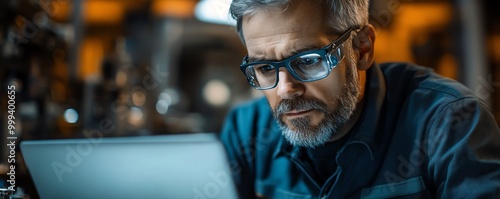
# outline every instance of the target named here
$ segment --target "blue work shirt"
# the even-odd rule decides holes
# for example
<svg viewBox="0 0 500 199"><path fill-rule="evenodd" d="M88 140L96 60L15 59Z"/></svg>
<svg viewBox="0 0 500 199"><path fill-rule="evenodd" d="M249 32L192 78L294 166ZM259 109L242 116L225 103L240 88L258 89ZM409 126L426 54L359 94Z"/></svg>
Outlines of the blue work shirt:
<svg viewBox="0 0 500 199"><path fill-rule="evenodd" d="M317 165L312 165L308 153L311 149L292 146L284 139L265 98L260 99L240 105L229 112L221 136L229 156L234 178L242 198L308 199L313 198L471 198L500 198L500 131L490 111L471 91L459 83L436 74L430 69L405 63L389 63L380 65L375 64L368 70L365 91L364 108L360 117L349 133L346 141L340 148L326 155L336 164L328 176L318 176ZM333 143L328 143L313 150L319 150ZM326 164L318 167L327 167L332 165Z"/></svg>

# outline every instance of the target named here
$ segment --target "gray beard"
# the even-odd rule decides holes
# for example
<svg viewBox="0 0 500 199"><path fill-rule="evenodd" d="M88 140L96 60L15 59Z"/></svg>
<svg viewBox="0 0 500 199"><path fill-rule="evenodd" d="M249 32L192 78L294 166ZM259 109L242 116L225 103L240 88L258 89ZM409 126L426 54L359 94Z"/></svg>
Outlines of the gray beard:
<svg viewBox="0 0 500 199"><path fill-rule="evenodd" d="M349 62L346 67L347 74L346 81L346 88L342 89L340 94L333 104L333 110L329 110L326 104L316 99L309 99L299 98L282 100L278 106L273 110L273 114L276 119L284 137L294 146L310 147L312 148L327 143L333 135L337 133L341 127L345 125L349 118L352 116L357 104L357 97L360 92L358 75L355 69L356 64L354 57L346 57ZM316 126L311 125L311 119L308 117L303 117L290 120L291 125L294 126L294 130L287 126L286 123L281 120L282 115L287 112L293 110L308 110L312 109L320 112L324 114L324 119Z"/></svg>

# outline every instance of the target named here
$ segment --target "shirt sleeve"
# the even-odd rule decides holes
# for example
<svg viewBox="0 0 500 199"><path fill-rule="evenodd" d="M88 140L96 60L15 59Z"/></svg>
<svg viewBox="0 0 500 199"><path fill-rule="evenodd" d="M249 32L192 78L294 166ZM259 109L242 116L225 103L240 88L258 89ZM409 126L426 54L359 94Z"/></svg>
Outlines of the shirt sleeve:
<svg viewBox="0 0 500 199"><path fill-rule="evenodd" d="M436 115L430 132L428 149L430 155L428 172L430 176L434 181L436 190L437 198L500 198L500 131L490 111L479 101L475 98L470 97L457 100L446 105Z"/></svg>
<svg viewBox="0 0 500 199"><path fill-rule="evenodd" d="M234 181L238 189L239 194L242 199L255 197L254 184L252 183L254 180L254 173L252 168L251 170L252 160L253 160L250 145L246 144L249 140L245 139L242 135L241 128L245 128L244 118L241 118L244 111L236 109L232 109L226 118L221 134L221 140L224 144L230 162L229 164L232 171Z"/></svg>

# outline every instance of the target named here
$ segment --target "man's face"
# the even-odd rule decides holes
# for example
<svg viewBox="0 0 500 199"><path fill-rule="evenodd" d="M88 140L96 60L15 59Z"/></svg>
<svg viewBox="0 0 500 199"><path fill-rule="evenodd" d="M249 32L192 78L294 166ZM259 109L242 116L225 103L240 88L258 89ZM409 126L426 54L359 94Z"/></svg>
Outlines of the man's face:
<svg viewBox="0 0 500 199"><path fill-rule="evenodd" d="M343 49L346 56L342 62L324 79L312 82L304 83L297 80L284 68L280 68L278 84L275 88L263 91L284 134L288 141L295 145L300 146L314 147L325 143L345 124L355 109L360 90L355 60L349 44ZM288 6L285 11L281 9L270 9L258 12L250 16L245 16L243 20L243 32L249 58L263 60L282 60L297 53L320 48L326 46L339 36L329 33L323 15L327 11L326 6L322 6L306 1L295 1L293 5ZM345 44L351 41L347 40Z"/></svg>

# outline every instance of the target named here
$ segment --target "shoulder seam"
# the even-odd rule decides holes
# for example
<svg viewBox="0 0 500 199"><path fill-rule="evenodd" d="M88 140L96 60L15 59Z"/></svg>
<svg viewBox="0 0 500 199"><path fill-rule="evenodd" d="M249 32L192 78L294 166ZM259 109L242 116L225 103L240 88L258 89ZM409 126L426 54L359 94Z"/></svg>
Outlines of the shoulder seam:
<svg viewBox="0 0 500 199"><path fill-rule="evenodd" d="M423 86L419 86L421 87L417 87L417 89L425 89L434 91L452 96L456 98L456 100L458 100L466 98L473 98L475 97L471 94L464 94L463 96L459 96L455 94L444 90L439 90L431 87ZM451 101L450 103L452 103Z"/></svg>
<svg viewBox="0 0 500 199"><path fill-rule="evenodd" d="M431 129L435 129L437 124L436 123L437 120L432 118L434 118L443 114L443 113L447 108L453 104L463 100L471 99L474 100L475 98L471 96L464 96L466 97L461 97L449 102L448 102L442 106L434 116L428 119L432 119L430 127L431 130L429 132L433 132L431 131L433 130ZM433 143L427 142L427 155L428 153L430 157L431 155L431 154L429 150L431 146L429 145ZM432 135L433 139L436 136ZM427 135L430 136L431 136L431 134L430 133ZM478 103L480 103L479 100ZM432 155L434 155L433 153Z"/></svg>

